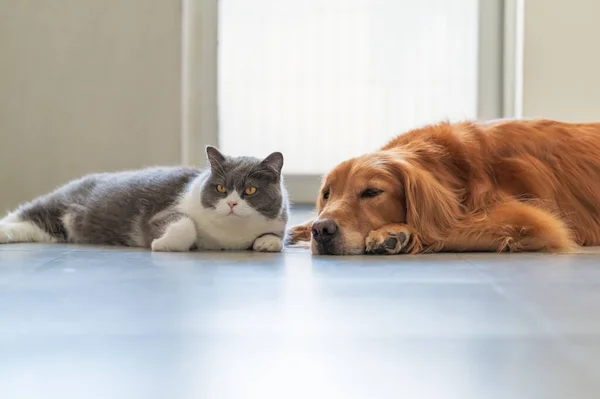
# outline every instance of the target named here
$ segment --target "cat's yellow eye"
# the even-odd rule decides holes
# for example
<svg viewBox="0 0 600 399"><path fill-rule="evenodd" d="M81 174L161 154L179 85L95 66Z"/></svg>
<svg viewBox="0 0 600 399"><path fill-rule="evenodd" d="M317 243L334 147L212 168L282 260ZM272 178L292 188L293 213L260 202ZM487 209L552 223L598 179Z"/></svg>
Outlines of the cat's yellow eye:
<svg viewBox="0 0 600 399"><path fill-rule="evenodd" d="M257 192L257 188L255 187L249 187L245 189L244 193L247 195L253 195Z"/></svg>
<svg viewBox="0 0 600 399"><path fill-rule="evenodd" d="M216 187L217 191L220 193L226 193L227 191L227 189L223 186L219 184Z"/></svg>

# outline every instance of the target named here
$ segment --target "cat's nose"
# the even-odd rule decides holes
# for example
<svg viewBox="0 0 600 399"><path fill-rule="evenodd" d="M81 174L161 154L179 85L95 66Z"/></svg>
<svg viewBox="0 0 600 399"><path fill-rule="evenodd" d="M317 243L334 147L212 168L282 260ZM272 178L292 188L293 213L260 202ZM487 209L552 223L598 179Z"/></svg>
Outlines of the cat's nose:
<svg viewBox="0 0 600 399"><path fill-rule="evenodd" d="M228 201L227 203L230 208L233 209L238 203L239 202L233 201Z"/></svg>
<svg viewBox="0 0 600 399"><path fill-rule="evenodd" d="M313 239L322 244L328 243L332 238L336 236L339 230L337 225L334 221L327 219L322 220L320 219L314 222L312 226L312 233Z"/></svg>

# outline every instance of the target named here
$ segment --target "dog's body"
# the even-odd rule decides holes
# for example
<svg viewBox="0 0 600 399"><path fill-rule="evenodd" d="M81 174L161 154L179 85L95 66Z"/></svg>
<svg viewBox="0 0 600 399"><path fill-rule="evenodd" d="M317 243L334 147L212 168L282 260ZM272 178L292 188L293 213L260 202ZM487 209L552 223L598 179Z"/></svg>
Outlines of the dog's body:
<svg viewBox="0 0 600 399"><path fill-rule="evenodd" d="M444 123L415 130L399 136L377 151L342 163L326 176L317 205L319 213L318 219L291 230L291 241L312 240L313 253L322 254L395 253L407 252L412 253L448 251L537 251L561 252L570 251L580 245L600 245L600 123L572 124L543 120L533 121L502 121L485 124L465 123L454 124Z"/></svg>

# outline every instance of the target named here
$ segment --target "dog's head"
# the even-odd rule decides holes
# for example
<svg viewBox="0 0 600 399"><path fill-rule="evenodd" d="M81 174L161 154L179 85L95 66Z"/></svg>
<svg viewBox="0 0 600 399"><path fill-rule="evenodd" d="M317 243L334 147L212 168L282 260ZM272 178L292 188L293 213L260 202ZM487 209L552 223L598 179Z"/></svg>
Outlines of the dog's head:
<svg viewBox="0 0 600 399"><path fill-rule="evenodd" d="M458 207L455 196L447 189L428 171L394 152L380 151L346 161L337 166L324 179L317 204L318 216L312 224L312 250L314 254L348 255L365 253L365 238L372 231L392 223L406 223L429 236L433 237L449 227L458 214Z"/></svg>

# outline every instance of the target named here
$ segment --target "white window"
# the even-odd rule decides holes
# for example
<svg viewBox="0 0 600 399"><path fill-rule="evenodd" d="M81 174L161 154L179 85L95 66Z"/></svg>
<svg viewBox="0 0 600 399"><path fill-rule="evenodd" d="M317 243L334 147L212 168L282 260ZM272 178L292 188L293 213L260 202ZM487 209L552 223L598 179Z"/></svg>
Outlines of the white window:
<svg viewBox="0 0 600 399"><path fill-rule="evenodd" d="M218 27L218 70L219 144L223 151L234 154L265 155L267 151L279 150L285 154L285 173L293 180L295 175L309 176L322 174L342 160L376 149L398 134L425 124L448 119L453 121L476 118L481 107L481 90L482 72L499 83L499 77L482 70L480 49L493 48L496 42L480 43L483 1L471 0L220 0ZM498 12L490 18L500 18Z"/></svg>

